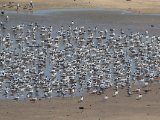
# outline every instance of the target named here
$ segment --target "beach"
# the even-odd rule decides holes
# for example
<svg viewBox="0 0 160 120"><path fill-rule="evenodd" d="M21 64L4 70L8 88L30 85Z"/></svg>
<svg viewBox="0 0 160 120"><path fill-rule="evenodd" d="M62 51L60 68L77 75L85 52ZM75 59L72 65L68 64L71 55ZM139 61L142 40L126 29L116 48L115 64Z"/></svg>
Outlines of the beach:
<svg viewBox="0 0 160 120"><path fill-rule="evenodd" d="M106 8L119 9L123 9L138 13L160 13L160 1L158 0L133 0L129 1L125 0L66 0L47 0L47 2L45 2L42 0L33 0L34 8L34 10L50 9L57 8ZM30 0L11 0L13 1L7 0L0 0L0 3L3 4L7 4L9 2L15 2L15 4L19 3L20 5L20 7L22 7L30 2ZM7 8L6 6L6 9L12 10L16 8Z"/></svg>
<svg viewBox="0 0 160 120"><path fill-rule="evenodd" d="M48 120L103 120L133 120L137 119L146 120L158 120L159 118L160 106L159 97L160 99L160 94L159 85L151 85L151 86L147 88L153 90L145 95L144 93L144 97L140 100L136 100L136 94L132 96L128 97L126 93L126 88L120 90L120 94L116 97L112 97L113 89L108 89L105 93L101 95L97 95L89 94L84 95L84 101L80 103L77 101L79 101L79 97L60 98L56 98L37 101L35 103L28 101L1 101L0 104L0 119L3 120L41 120L47 119ZM109 98L106 102L103 98L106 93L109 97ZM84 109L79 109L79 107L84 107Z"/></svg>
<svg viewBox="0 0 160 120"><path fill-rule="evenodd" d="M143 97L141 100L136 100L137 94L128 97L126 90L128 88L120 89L119 91L119 95L115 97L111 97L114 92L113 88L107 89L104 94L99 95L84 93L84 101L79 103L80 96L68 97L54 97L50 99L42 99L35 102L32 102L28 100L17 101L11 100L0 100L0 120L45 120L43 119L51 120L133 120L137 119L146 120L159 120L160 104L159 100L160 94L159 84L152 84L150 87L150 85L146 88L142 88ZM80 26L85 25L86 28L92 27L93 29L96 25L99 29L110 28L116 28L117 31L123 28L126 32L131 29L133 32L139 31L143 34L147 30L152 34L159 35L159 24L160 16L144 15L140 15L128 13L125 11L120 11L110 10L105 12L105 15L103 10L84 10L80 9L75 11L74 9L59 9L51 11L43 11L35 12L31 14L22 13L18 14L17 13L7 12L7 15L9 15L11 20L8 22L7 27L11 27L13 25L22 24L20 23L28 24L36 21L37 22L42 25L46 25L47 26L52 25L55 31L62 26L67 27L71 21L75 21L76 26ZM143 90L150 89L152 91L146 94L145 94ZM105 101L104 99L103 99L105 95L108 95L109 99ZM131 89L134 90L139 87L138 86ZM84 109L80 109L79 107L84 107ZM152 23L155 27L151 27Z"/></svg>
<svg viewBox="0 0 160 120"><path fill-rule="evenodd" d="M116 35L124 34L119 32L124 32L127 37L132 33L136 35L136 32L140 36L158 38L160 31L160 4L159 0L133 0L129 1L121 0L54 0L48 0L44 4L44 0L33 0L34 7L32 11L25 11L21 9L17 12L15 11L15 7L11 8L4 7L6 11L4 16L0 16L0 21L3 21L6 28L0 32L7 38L8 32L13 37L14 30L22 26L24 29L16 31L23 34L16 34L19 36L24 35L26 39L28 34L37 29L36 39L41 40L40 37L43 32L38 32L44 28L48 32L49 27L52 26L52 37L55 38L60 29L67 31L71 26L77 28L85 27L85 31L92 29L94 33L95 27L99 30L108 30L107 36L113 28ZM156 82L150 83L150 78L147 86L142 86L138 83L130 88L133 93L130 97L127 93L128 86L123 87L119 86L118 90L119 94L117 96L113 97L115 90L114 86L104 90L104 93L100 94L91 94L92 91L86 92L86 90L81 89L82 92L77 95L65 96L60 95L60 97L55 96L37 97L35 101L30 101L29 97L21 100L16 95L24 96L20 94L16 94L14 97L19 99L13 100L13 96L9 99L4 95L0 95L0 120L137 120L158 120L160 116L160 90L159 77ZM42 81L39 79L30 81L25 78L26 83L22 82L20 77L6 84L3 84L4 90L0 90L1 94L6 92L5 86L9 89L13 89L8 84L14 83L12 87L18 89L17 91L22 88L28 89L27 87L31 84L31 91L37 89L33 82ZM31 1L29 0L12 0L12 2L19 3L23 6ZM50 83L46 80L48 82L40 83L39 89L41 89ZM5 4L11 1L9 0L0 0L0 4ZM133 92L138 88L142 89L139 93ZM143 96L141 99L137 100L137 96L142 94ZM106 95L109 96L107 100L103 99ZM9 16L7 23L5 17ZM82 95L85 100L80 100ZM45 52L41 54L45 57ZM46 64L46 69L50 68ZM53 88L56 86L52 86L53 91L56 92ZM21 57L15 60L15 61L21 59ZM12 26L19 26L16 28ZM44 81L46 76L44 74ZM32 57L29 54L28 57ZM159 71L156 68L155 71ZM151 76L149 77L153 78L155 77ZM28 90L30 92L34 94L33 92ZM24 40L26 43L27 39ZM27 67L26 63L25 67Z"/></svg>

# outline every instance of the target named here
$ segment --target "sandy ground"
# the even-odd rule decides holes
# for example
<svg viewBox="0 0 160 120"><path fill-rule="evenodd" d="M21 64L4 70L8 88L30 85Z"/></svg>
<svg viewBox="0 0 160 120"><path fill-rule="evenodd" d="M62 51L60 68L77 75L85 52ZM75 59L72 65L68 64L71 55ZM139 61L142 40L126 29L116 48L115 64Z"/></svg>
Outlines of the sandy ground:
<svg viewBox="0 0 160 120"><path fill-rule="evenodd" d="M160 13L160 1L158 0L133 0L129 1L125 0L74 0L48 0L44 2L44 0L32 0L34 4L34 10L46 9L53 8L113 8L124 9L136 12L147 13ZM25 6L24 5L29 3L31 1L29 0L0 0L1 5L5 3L11 2L20 3L21 6ZM5 8L8 9L12 9L10 8Z"/></svg>
<svg viewBox="0 0 160 120"><path fill-rule="evenodd" d="M99 95L88 94L84 96L84 102L79 103L79 97L65 98L56 98L45 100L38 101L34 103L33 103L29 101L0 101L0 120L136 120L134 119L141 120L158 120L160 116L160 98L160 89L159 85L152 85L147 88L143 88L143 90L146 89L151 89L152 91L146 94L144 92L140 92L143 94L143 98L140 100L136 100L137 93L132 96L128 97L126 93L126 88L120 90L120 94L116 97L112 97L113 92L113 88L108 90L104 93L105 94ZM106 101L103 99L106 94L109 96L109 99ZM84 107L84 109L79 109L79 107Z"/></svg>

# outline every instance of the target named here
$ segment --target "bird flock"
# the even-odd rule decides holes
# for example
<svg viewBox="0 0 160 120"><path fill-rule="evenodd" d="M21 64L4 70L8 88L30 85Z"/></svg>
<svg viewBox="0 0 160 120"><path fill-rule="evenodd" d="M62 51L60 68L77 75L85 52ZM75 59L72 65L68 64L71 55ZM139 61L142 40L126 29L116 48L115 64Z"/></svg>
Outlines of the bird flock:
<svg viewBox="0 0 160 120"><path fill-rule="evenodd" d="M115 87L115 91L113 97L117 96L119 92L117 88L128 86L127 94L131 96L132 92L131 89L133 84L134 85L148 86L148 84L154 82L155 78L160 78L160 36L150 36L147 30L143 34L138 32L126 34L124 30L120 29L118 33L114 28L107 28L103 30L99 30L96 26L94 28L82 26L77 27L73 20L67 27L61 26L59 28L56 32L52 26L45 26L38 23L22 24L15 25L11 27L7 27L8 21L11 21L7 15L1 15L4 19L0 23L0 99L8 99L21 100L30 99L33 101L44 98L51 98L55 96L82 96L80 101L83 101L83 94L87 92L95 94L101 94L109 88ZM137 99L143 98L140 93ZM107 100L109 96L105 95L104 99Z"/></svg>
<svg viewBox="0 0 160 120"><path fill-rule="evenodd" d="M22 10L27 10L32 11L33 9L33 3L31 0L29 3L23 4L25 3L22 4L14 2L9 2L5 3L7 2L2 3L4 2L0 3L0 7L2 11L0 12L3 13L4 13L4 11L9 9L14 10L16 10L18 12Z"/></svg>

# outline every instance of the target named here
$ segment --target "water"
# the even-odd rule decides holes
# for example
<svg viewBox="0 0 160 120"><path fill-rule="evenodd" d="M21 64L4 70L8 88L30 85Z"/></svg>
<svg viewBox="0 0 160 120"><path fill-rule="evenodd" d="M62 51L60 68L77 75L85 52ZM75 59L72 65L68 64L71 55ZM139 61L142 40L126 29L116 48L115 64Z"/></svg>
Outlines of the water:
<svg viewBox="0 0 160 120"><path fill-rule="evenodd" d="M20 14L9 12L8 13L10 17L9 22L5 23L7 29L3 31L1 28L0 34L5 38L9 32L10 34L10 43L12 40L13 44L7 50L1 38L0 51L8 52L15 51L11 55L11 59L8 64L5 60L6 66L2 66L0 69L1 72L14 64L15 60L20 66L25 65L25 70L29 69L31 71L35 66L35 73L28 73L24 74L24 70L22 69L19 71L15 69L18 67L13 67L13 73L15 73L13 79L9 79L5 80L2 84L1 89L0 99L12 99L16 97L14 96L19 96L22 100L28 98L25 96L42 98L49 87L52 89L52 96L62 95L63 94L56 91L63 92L69 88L75 88L76 92L72 95L77 96L86 93L87 82L92 81L92 89L99 89L100 87L97 88L96 85L100 86L99 81L103 83L104 80L107 86L107 81L114 85L116 77L118 76L114 75L115 69L125 68L122 72L125 79L126 79L126 71L125 64L118 65L120 66L114 69L114 62L118 59L113 56L116 56L116 51L119 55L121 50L124 54L125 61L129 61L131 66L130 81L132 84L132 76L136 71L137 63L142 63L141 59L137 61L129 56L129 47L117 48L110 48L105 51L103 47L98 45L98 40L94 38L99 37L99 32L94 34L93 47L90 47L96 49L89 54L88 62L85 61L88 56L83 56L79 58L78 56L74 54L75 50L78 55L78 47L82 54L91 49L86 46L88 34L87 30L97 27L99 31L107 29L109 31L110 28L116 28L115 32L116 34L112 40L117 39L120 34L120 30L122 27L126 35L130 35L131 31L134 33L138 31L144 33L146 29L149 30L149 35L159 34L159 30L152 28L148 25L151 20L153 19L152 16L143 16L137 17L137 15L131 15L125 11L112 10L108 12L102 9L97 10L93 9L60 9L55 10L37 11L32 14L28 14L24 13ZM64 44L61 39L58 43L58 48L56 48L56 43L54 40L62 25L64 30L67 30L70 25L72 20L76 23L72 27L72 31L75 27L85 26L85 32L83 46L77 44L75 38L78 35L74 35L73 31L70 33L73 35L70 41L74 47L69 48L68 52L64 49L66 44ZM48 41L44 42L49 36L43 38L39 35L47 32L41 32L40 28L45 25L48 30L50 25L53 27L53 31L51 33L51 37ZM36 30L36 39L35 44L32 43L34 38L32 32L32 27L28 26L29 24L37 22L40 27ZM15 36L11 29L12 25L16 26L19 24L24 24L24 30L15 32L19 34ZM110 37L108 32L105 39L102 40L102 44L106 44L106 47L108 47ZM61 56L60 51L64 51L61 58L66 59L61 62L57 62L57 54ZM18 48L18 44L16 40L18 36L22 36L21 48ZM28 63L24 62L26 57L30 58L32 53L35 60L33 60ZM103 59L106 58L108 62L112 62L107 66L103 66L101 59ZM154 20L154 24L158 25L159 19L158 15ZM64 72L68 75L64 80L60 74ZM73 64L77 58L80 62L77 66ZM52 78L51 70L56 70L52 73L56 74L56 78ZM74 77L75 83L66 82L73 79L68 77ZM5 22L5 17L0 16L0 21ZM46 65L42 68L38 68L38 64L44 64ZM52 42L51 48L47 47L48 42ZM91 66L87 66L87 64L92 64L93 62L97 67ZM109 69L109 72L103 72L102 67L105 69ZM101 54L96 52L102 48L103 49ZM27 36L31 36L28 41L24 38ZM133 49L138 53L138 46ZM40 72L44 72L42 79L40 73ZM144 37L141 41L146 44ZM70 96L67 90L65 97L66 96ZM109 54L112 56L109 57L103 53ZM151 38L149 38L147 42L151 42ZM27 30L30 30L31 32L27 34ZM102 79L98 78L103 74ZM146 23L142 20L146 18ZM28 78L28 74L33 76ZM31 96L29 96L29 92L32 92ZM97 54L96 60L94 54ZM67 66L65 69L61 66ZM98 69L99 70L90 71L94 69ZM109 75L112 77L103 77ZM64 52L65 53L67 57L64 57ZM1 81L3 81L3 77L1 77ZM140 84L140 82L136 82L136 84ZM43 52L41 57L40 54L41 52ZM122 44L124 42L118 41ZM30 50L27 52L26 48ZM103 58L98 59L99 56ZM4 94L9 91L10 93ZM40 46L38 47L32 47L34 46ZM43 56L47 56L44 59ZM16 89L17 87L22 89ZM130 41L128 37L126 38ZM22 58L24 59L22 63ZM4 60L4 56L2 59ZM120 60L119 56L118 60ZM128 45L131 46L132 44Z"/></svg>

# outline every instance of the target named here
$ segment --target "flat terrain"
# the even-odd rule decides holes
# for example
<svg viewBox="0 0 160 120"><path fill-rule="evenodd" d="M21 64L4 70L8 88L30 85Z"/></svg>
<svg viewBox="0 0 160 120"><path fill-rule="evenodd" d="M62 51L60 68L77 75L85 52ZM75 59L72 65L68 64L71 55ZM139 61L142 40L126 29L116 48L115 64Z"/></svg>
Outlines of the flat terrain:
<svg viewBox="0 0 160 120"><path fill-rule="evenodd" d="M142 91L143 97L141 100L136 100L137 93L132 96L128 97L126 93L126 88L120 90L120 94L116 97L112 97L113 91L114 93L113 89L107 90L104 94L100 95L96 95L90 94L84 96L84 102L79 103L78 100L80 99L79 97L63 98L54 98L50 100L45 100L37 101L33 103L29 101L1 101L0 104L0 120L55 120L136 120L134 119L141 120L158 120L160 116L159 114L160 112L160 90L158 85L154 85L142 89L148 89L152 90L152 91L146 94ZM106 101L103 99L106 94L109 96L109 99ZM79 107L84 107L84 109L79 109Z"/></svg>
<svg viewBox="0 0 160 120"><path fill-rule="evenodd" d="M160 13L160 1L158 0L129 0L131 1L123 0L46 0L48 1L40 0L32 0L34 4L34 9L37 10L41 9L58 8L110 8L123 9L132 11L136 12L149 13ZM0 0L0 3L3 4L5 3L6 4L9 2L15 2L15 4L20 3L21 6L25 6L24 5L29 3L31 1L29 0ZM7 8L5 9L9 9L11 8Z"/></svg>
<svg viewBox="0 0 160 120"><path fill-rule="evenodd" d="M84 102L78 103L80 97L60 98L55 98L37 101L35 103L28 101L0 101L0 120L137 120L159 120L160 116L160 85L152 85L148 87L142 89L143 98L140 100L136 100L137 94L128 97L126 93L126 88L120 90L118 97L112 97L113 92L114 94L113 88L108 90L102 95L98 95L88 94L84 95ZM79 12L73 10L69 11L60 11L46 14L42 12L43 13L38 13L29 15L23 14L16 14L8 13L10 19L8 23L8 27L19 24L29 24L33 22L38 22L39 24L48 26L52 25L55 31L62 25L66 26L70 24L72 20L74 21L77 26L93 27L97 26L101 29L106 28L111 28L113 27L119 30L119 29L123 28L125 32L130 31L136 32L137 31L144 33L147 29L151 35L155 34L159 36L160 30L160 16L144 15L132 15L119 12L93 11L77 11ZM76 0L75 2L72 0L49 0L44 3L44 0L33 0L34 5L36 10L54 8L117 8L129 10L137 12L141 11L147 13L160 13L160 4L159 0L133 0L129 2L122 0ZM28 4L30 0L11 0L22 5ZM9 2L9 0L0 0L1 5ZM148 89L152 91L146 94L145 95L144 89ZM106 94L110 98L106 101L103 99ZM12 10L16 8L8 8L4 8ZM84 107L84 109L79 109L79 107ZM0 17L0 21L2 21L2 17ZM155 27L151 27L152 23ZM133 88L134 91L137 88Z"/></svg>

